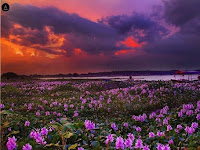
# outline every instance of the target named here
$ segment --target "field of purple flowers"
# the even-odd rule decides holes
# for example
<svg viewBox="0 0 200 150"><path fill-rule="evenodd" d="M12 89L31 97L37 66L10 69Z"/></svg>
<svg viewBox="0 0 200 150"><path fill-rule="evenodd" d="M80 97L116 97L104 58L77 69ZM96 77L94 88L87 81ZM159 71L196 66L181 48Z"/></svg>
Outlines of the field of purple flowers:
<svg viewBox="0 0 200 150"><path fill-rule="evenodd" d="M140 149L144 150L155 149L159 150L182 149L200 149L200 81L196 81L179 83L174 83L170 81L137 81L131 82L97 81L48 81L32 80L34 81L14 82L1 82L1 101L0 105L1 111L1 149L16 150L14 149L31 150L38 150L42 149L55 150L67 150L76 149L80 150L87 149L101 150L120 149Z"/></svg>

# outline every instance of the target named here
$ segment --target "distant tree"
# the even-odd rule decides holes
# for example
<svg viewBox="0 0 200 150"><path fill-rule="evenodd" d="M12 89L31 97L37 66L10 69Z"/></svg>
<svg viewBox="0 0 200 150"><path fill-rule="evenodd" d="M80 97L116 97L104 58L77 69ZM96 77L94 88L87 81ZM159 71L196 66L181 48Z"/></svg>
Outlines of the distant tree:
<svg viewBox="0 0 200 150"><path fill-rule="evenodd" d="M10 79L15 79L19 77L16 73L10 72L8 72L3 74L2 73L1 77L9 80Z"/></svg>
<svg viewBox="0 0 200 150"><path fill-rule="evenodd" d="M73 73L73 77L78 77L80 75L77 73Z"/></svg>

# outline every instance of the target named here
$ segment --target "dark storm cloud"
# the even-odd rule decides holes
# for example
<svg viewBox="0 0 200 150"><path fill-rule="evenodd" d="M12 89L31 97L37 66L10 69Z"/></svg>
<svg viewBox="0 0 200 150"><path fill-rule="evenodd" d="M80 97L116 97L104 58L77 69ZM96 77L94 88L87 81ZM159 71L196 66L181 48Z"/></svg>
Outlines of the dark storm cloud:
<svg viewBox="0 0 200 150"><path fill-rule="evenodd" d="M11 10L7 14L3 16L2 21L3 26L6 26L7 23L12 24L16 23L21 25L25 28L25 29L15 29L10 25L10 31L12 28L12 34L21 36L23 38L20 44L26 45L41 44L46 44L48 41L47 34L44 30L44 26L50 26L55 34L66 34L66 39L64 43L60 48L65 51L68 56L72 55L74 48L79 48L87 52L92 54L105 53L110 54L121 49L130 49L124 45L116 46L116 43L123 40L128 36L133 35L134 37L139 39L139 42L145 41L149 41L157 39L166 34L167 34L167 30L163 27L159 25L154 21L149 18L139 14L135 13L130 16L125 15L121 16L113 16L103 19L97 23L86 19L79 16L75 14L69 14L58 9L53 7L47 8L40 8L28 5L13 4ZM143 30L145 35L144 37L140 37L138 33L139 30ZM26 28L31 28L35 32L24 32ZM1 36L5 36L4 32ZM43 47L42 50L46 50Z"/></svg>
<svg viewBox="0 0 200 150"><path fill-rule="evenodd" d="M7 14L3 16L2 21L3 27L3 31L6 26L8 22L16 23L21 25L26 28L30 28L36 30L35 32L26 34L22 29L14 29L12 34L22 36L26 35L21 44L25 45L38 44L46 44L47 38L44 29L45 26L50 26L55 34L66 34L67 39L65 44L59 47L66 51L70 55L75 48L80 48L89 53L98 53L103 52L114 51L118 50L124 47L117 47L116 44L119 41L124 39L124 37L119 35L115 30L110 27L103 24L93 22L89 20L82 18L75 14L69 14L60 10L56 8L40 8L28 5L24 5L14 4L11 9ZM1 36L5 36L4 32ZM11 26L10 29L11 31Z"/></svg>
<svg viewBox="0 0 200 150"><path fill-rule="evenodd" d="M164 5L165 7L164 12L165 18L167 22L173 24L177 26L180 26L184 24L197 17L199 17L200 13L200 0L170 0L168 1L164 1Z"/></svg>
<svg viewBox="0 0 200 150"><path fill-rule="evenodd" d="M124 15L112 16L104 18L98 22L100 22L105 23L117 30L118 33L123 34L131 34L135 35L136 38L138 38L142 41L152 41L161 38L169 33L167 29L160 25L156 22L151 19L151 18L141 14L133 13L132 15L128 16L129 15ZM142 36L136 33L139 31L144 31L145 36L141 37Z"/></svg>
<svg viewBox="0 0 200 150"><path fill-rule="evenodd" d="M27 46L33 45L35 44L39 44L44 45L42 44L47 44L48 40L47 32L42 30L43 31L37 30L29 30L27 31L26 29L22 28L17 28L13 30L12 31L12 35L19 36L21 40L19 41L15 41L22 45Z"/></svg>
<svg viewBox="0 0 200 150"><path fill-rule="evenodd" d="M168 37L163 39L157 40L154 42L149 43L143 47L143 50L147 52L150 55L159 55L160 57L164 57L163 59L166 63L171 64L178 64L179 68L181 66L187 68L200 68L200 62L199 58L200 54L200 11L200 1L198 0L182 1L184 0L170 0L164 2L164 16L163 16L166 22L170 25L176 26L180 29L172 35ZM162 63L160 62L158 61L158 63Z"/></svg>

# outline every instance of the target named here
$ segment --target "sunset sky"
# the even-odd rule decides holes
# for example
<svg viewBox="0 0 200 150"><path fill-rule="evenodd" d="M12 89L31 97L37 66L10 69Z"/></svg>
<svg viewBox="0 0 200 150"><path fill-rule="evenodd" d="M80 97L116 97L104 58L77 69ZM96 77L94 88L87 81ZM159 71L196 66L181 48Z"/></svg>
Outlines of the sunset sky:
<svg viewBox="0 0 200 150"><path fill-rule="evenodd" d="M165 70L180 69L187 70L200 69L200 0L47 0L3 0L2 3L7 2L10 6L9 12L1 12L1 74L9 71L21 74L40 74L79 73L128 70Z"/></svg>

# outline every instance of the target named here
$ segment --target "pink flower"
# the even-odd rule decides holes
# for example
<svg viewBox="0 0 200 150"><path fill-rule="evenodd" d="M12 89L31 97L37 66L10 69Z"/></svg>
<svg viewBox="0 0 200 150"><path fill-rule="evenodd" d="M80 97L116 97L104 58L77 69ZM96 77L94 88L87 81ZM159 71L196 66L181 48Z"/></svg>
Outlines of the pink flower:
<svg viewBox="0 0 200 150"><path fill-rule="evenodd" d="M150 132L149 134L149 138L154 138L155 136L154 132Z"/></svg>
<svg viewBox="0 0 200 150"><path fill-rule="evenodd" d="M0 109L4 109L5 105L0 103Z"/></svg>
<svg viewBox="0 0 200 150"><path fill-rule="evenodd" d="M158 137L165 136L165 133L160 131L157 131L157 135Z"/></svg>
<svg viewBox="0 0 200 150"><path fill-rule="evenodd" d="M133 134L129 133L128 135L128 139L129 137L133 142L135 138Z"/></svg>
<svg viewBox="0 0 200 150"><path fill-rule="evenodd" d="M77 117L78 116L78 112L76 111L74 111L74 113L73 117Z"/></svg>
<svg viewBox="0 0 200 150"><path fill-rule="evenodd" d="M178 129L182 129L183 128L182 125L177 125L177 126Z"/></svg>
<svg viewBox="0 0 200 150"><path fill-rule="evenodd" d="M149 146L147 145L146 144L143 148L143 150L150 150Z"/></svg>
<svg viewBox="0 0 200 150"><path fill-rule="evenodd" d="M178 115L179 117L183 117L183 113L181 112L179 112Z"/></svg>
<svg viewBox="0 0 200 150"><path fill-rule="evenodd" d="M73 108L75 106L72 104L71 103L70 108Z"/></svg>
<svg viewBox="0 0 200 150"><path fill-rule="evenodd" d="M90 130L95 129L95 124L89 120L85 120L84 124L85 124L86 129Z"/></svg>
<svg viewBox="0 0 200 150"><path fill-rule="evenodd" d="M199 120L200 120L200 114L197 114L196 119Z"/></svg>
<svg viewBox="0 0 200 150"><path fill-rule="evenodd" d="M14 135L12 138L8 137L8 141L6 145L8 150L13 150L17 147L16 142L17 140Z"/></svg>
<svg viewBox="0 0 200 150"><path fill-rule="evenodd" d="M157 145L157 150L170 150L170 146L167 144L168 145L163 145L159 143Z"/></svg>
<svg viewBox="0 0 200 150"><path fill-rule="evenodd" d="M124 123L124 127L128 128L128 123Z"/></svg>
<svg viewBox="0 0 200 150"><path fill-rule="evenodd" d="M174 144L173 140L172 139L167 142L170 144Z"/></svg>
<svg viewBox="0 0 200 150"><path fill-rule="evenodd" d="M106 141L106 145L110 143L108 142L113 142L114 140L112 133L111 135L110 133L107 137Z"/></svg>
<svg viewBox="0 0 200 150"><path fill-rule="evenodd" d="M157 115L155 114L157 113L153 112L149 115L149 119L151 119L155 117Z"/></svg>
<svg viewBox="0 0 200 150"><path fill-rule="evenodd" d="M125 140L125 147L127 148L131 148L133 143L133 141L129 138Z"/></svg>
<svg viewBox="0 0 200 150"><path fill-rule="evenodd" d="M169 126L168 124L167 129L167 131L169 131L173 129L170 124Z"/></svg>
<svg viewBox="0 0 200 150"><path fill-rule="evenodd" d="M36 113L37 116L40 116L40 112L38 110Z"/></svg>
<svg viewBox="0 0 200 150"><path fill-rule="evenodd" d="M135 144L135 148L143 148L143 141L141 139L137 139Z"/></svg>
<svg viewBox="0 0 200 150"><path fill-rule="evenodd" d="M115 123L113 123L112 122L111 127L114 131L118 130L118 129Z"/></svg>
<svg viewBox="0 0 200 150"><path fill-rule="evenodd" d="M84 150L84 148L80 147L79 146L78 150Z"/></svg>
<svg viewBox="0 0 200 150"><path fill-rule="evenodd" d="M124 148L124 141L122 137L118 137L116 140L116 149L120 149L121 148L123 150Z"/></svg>
<svg viewBox="0 0 200 150"><path fill-rule="evenodd" d="M191 126L192 127L196 129L198 128L198 123L197 122L193 122Z"/></svg>
<svg viewBox="0 0 200 150"><path fill-rule="evenodd" d="M32 150L32 146L28 143L27 144L23 146L22 150Z"/></svg>
<svg viewBox="0 0 200 150"><path fill-rule="evenodd" d="M157 145L157 150L162 150L163 145L159 143Z"/></svg>
<svg viewBox="0 0 200 150"><path fill-rule="evenodd" d="M175 132L178 133L179 133L179 129L175 129Z"/></svg>
<svg viewBox="0 0 200 150"><path fill-rule="evenodd" d="M193 110L189 110L185 113L189 116L191 116L193 114Z"/></svg>
<svg viewBox="0 0 200 150"><path fill-rule="evenodd" d="M141 132L142 129L140 127L136 127L136 131L139 132Z"/></svg>
<svg viewBox="0 0 200 150"><path fill-rule="evenodd" d="M30 138L34 138L36 133L33 129L30 134Z"/></svg>
<svg viewBox="0 0 200 150"><path fill-rule="evenodd" d="M51 112L47 111L45 113L46 116L50 115L50 113Z"/></svg>
<svg viewBox="0 0 200 150"><path fill-rule="evenodd" d="M189 134L193 134L194 131L195 133L195 129L192 127L188 127L188 125L185 129L185 131Z"/></svg>
<svg viewBox="0 0 200 150"><path fill-rule="evenodd" d="M200 108L200 101L197 102L197 107Z"/></svg>
<svg viewBox="0 0 200 150"><path fill-rule="evenodd" d="M27 120L24 125L25 126L29 126L30 124L31 123Z"/></svg>
<svg viewBox="0 0 200 150"><path fill-rule="evenodd" d="M47 143L43 137L42 136L40 132L39 134L39 129L36 129L36 131L32 130L30 134L30 137L35 139L36 142L41 145L45 145ZM46 134L45 131L44 132L43 130L44 134ZM44 131L44 128L43 129Z"/></svg>
<svg viewBox="0 0 200 150"><path fill-rule="evenodd" d="M40 134L43 136L47 135L48 133L48 129L47 131L46 127L43 127L41 130Z"/></svg>
<svg viewBox="0 0 200 150"><path fill-rule="evenodd" d="M168 145L164 145L162 148L162 150L171 150L170 146L167 144Z"/></svg>
<svg viewBox="0 0 200 150"><path fill-rule="evenodd" d="M163 125L167 124L166 125L168 124L168 119L166 117L163 121Z"/></svg>

